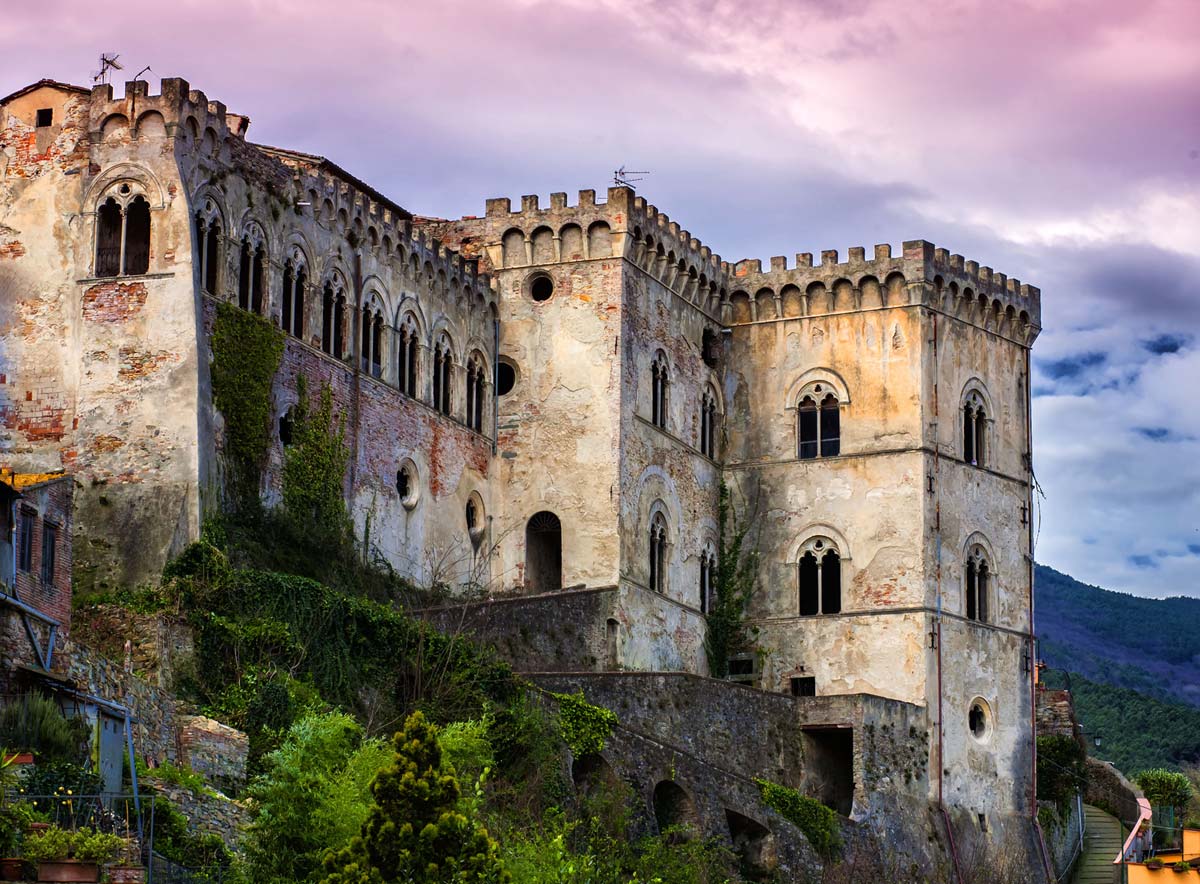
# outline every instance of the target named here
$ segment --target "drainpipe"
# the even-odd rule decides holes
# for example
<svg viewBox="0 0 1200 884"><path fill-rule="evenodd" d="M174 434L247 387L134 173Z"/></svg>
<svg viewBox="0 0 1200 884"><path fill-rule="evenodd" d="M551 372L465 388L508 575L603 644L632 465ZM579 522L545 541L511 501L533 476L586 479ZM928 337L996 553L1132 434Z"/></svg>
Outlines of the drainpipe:
<svg viewBox="0 0 1200 884"><path fill-rule="evenodd" d="M1050 860L1043 831L1037 816L1037 796L1036 671L1036 636L1034 622L1034 583L1035 577L1034 554L1034 499L1032 452L1031 388L1031 355L1029 346L1024 347L1024 365L1026 396L1025 408L1027 469L1029 476L1027 491L1027 564L1029 643L1030 713L1030 756L1031 760L1030 813L1038 838L1038 843L1048 881L1053 883L1056 879ZM1081 840L1082 836L1082 818L1081 814Z"/></svg>
<svg viewBox="0 0 1200 884"><path fill-rule="evenodd" d="M932 342L934 371L933 405L934 411L934 477L936 558L935 565L936 595L935 634L936 650L938 722L937 726L938 746L938 804L945 826L955 873L955 880L959 882L963 880L951 822L944 800L944 709L942 643L942 580L941 569L942 539L940 521L940 489L938 480L940 468L939 411L939 389L938 314L932 310L933 338Z"/></svg>

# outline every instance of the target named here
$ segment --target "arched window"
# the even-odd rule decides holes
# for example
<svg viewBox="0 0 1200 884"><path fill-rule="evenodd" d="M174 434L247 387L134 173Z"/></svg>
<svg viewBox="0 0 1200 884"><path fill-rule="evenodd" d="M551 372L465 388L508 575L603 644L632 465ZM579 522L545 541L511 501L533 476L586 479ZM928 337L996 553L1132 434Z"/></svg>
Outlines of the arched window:
<svg viewBox="0 0 1200 884"><path fill-rule="evenodd" d="M985 623L989 621L989 598L992 573L986 554L981 546L974 546L968 554L965 571L965 611L967 619Z"/></svg>
<svg viewBox="0 0 1200 884"><path fill-rule="evenodd" d="M707 615L712 611L715 600L715 593L717 577L717 567L715 554L711 550L706 550L701 554L700 563L700 579L699 584L700 608L703 614Z"/></svg>
<svg viewBox="0 0 1200 884"><path fill-rule="evenodd" d="M830 391L823 394L823 385L817 385L812 393L804 395L799 402L798 421L799 459L809 459L838 456L840 452L840 411L838 397Z"/></svg>
<svg viewBox="0 0 1200 884"><path fill-rule="evenodd" d="M122 210L115 198L110 197L100 207L97 214L97 246L95 272L95 277L111 277L119 275L121 271L121 254L124 218Z"/></svg>
<svg viewBox="0 0 1200 884"><path fill-rule="evenodd" d="M654 515L651 521L649 544L649 588L656 592L666 593L667 539L667 527L665 518L660 511Z"/></svg>
<svg viewBox="0 0 1200 884"><path fill-rule="evenodd" d="M434 354L433 403L435 409L446 415L452 415L452 357L449 339L444 338L436 345Z"/></svg>
<svg viewBox="0 0 1200 884"><path fill-rule="evenodd" d="M218 294L221 256L221 220L214 203L209 199L204 207L196 216L196 241L199 249L197 257L201 273L202 289L209 294Z"/></svg>
<svg viewBox="0 0 1200 884"><path fill-rule="evenodd" d="M148 272L150 243L150 208L146 199L139 195L128 204L125 214L124 251L124 271L126 275L139 275Z"/></svg>
<svg viewBox="0 0 1200 884"><path fill-rule="evenodd" d="M669 378L668 364L665 354L659 351L652 361L651 369L652 377L652 399L651 420L654 425L665 429L667 425Z"/></svg>
<svg viewBox="0 0 1200 884"><path fill-rule="evenodd" d="M532 516L526 526L526 543L525 582L528 591L535 594L562 588L562 532L560 520L553 512L541 511Z"/></svg>
<svg viewBox="0 0 1200 884"><path fill-rule="evenodd" d="M977 391L971 391L965 398L963 406L963 458L966 463L979 466L985 466L988 452L987 437L987 410L981 394Z"/></svg>
<svg viewBox="0 0 1200 884"><path fill-rule="evenodd" d="M118 190L118 196L109 196L97 211L97 228L95 277L112 277L120 275L141 275L148 271L150 240L150 206L142 195L134 195L129 184L122 184Z"/></svg>
<svg viewBox="0 0 1200 884"><path fill-rule="evenodd" d="M288 259L285 263L281 295L281 318L284 331L298 338L304 338L304 292L306 281L306 273L302 263L294 259Z"/></svg>
<svg viewBox="0 0 1200 884"><path fill-rule="evenodd" d="M798 567L799 585L799 616L811 616L837 614L841 612L841 556L835 545L828 538L818 537L807 542L802 549Z"/></svg>
<svg viewBox="0 0 1200 884"><path fill-rule="evenodd" d="M362 371L369 374L373 377L378 378L382 376L382 358L383 322L382 313L376 303L372 302L363 306L360 334L360 356Z"/></svg>
<svg viewBox="0 0 1200 884"><path fill-rule="evenodd" d="M716 440L717 410L716 393L709 387L705 392L701 400L700 433L699 446L701 453L712 459L716 459Z"/></svg>
<svg viewBox="0 0 1200 884"><path fill-rule="evenodd" d="M418 358L419 350L419 335L415 321L410 313L401 323L398 333L397 382L400 390L410 397L416 397L417 391Z"/></svg>
<svg viewBox="0 0 1200 884"><path fill-rule="evenodd" d="M481 433L483 428L484 402L486 394L486 370L481 357L476 353L468 360L467 375L467 423L470 428Z"/></svg>
<svg viewBox="0 0 1200 884"><path fill-rule="evenodd" d="M345 339L346 299L344 287L339 279L327 280L323 288L322 307L322 350L337 359L342 359L346 356Z"/></svg>
<svg viewBox="0 0 1200 884"><path fill-rule="evenodd" d="M238 305L245 310L249 310L251 302L251 288L252 266L253 261L251 244L248 237L242 240L239 258Z"/></svg>
<svg viewBox="0 0 1200 884"><path fill-rule="evenodd" d="M266 254L264 245L259 243L254 252L251 275L251 311L261 315L264 311L264 295L266 284Z"/></svg>

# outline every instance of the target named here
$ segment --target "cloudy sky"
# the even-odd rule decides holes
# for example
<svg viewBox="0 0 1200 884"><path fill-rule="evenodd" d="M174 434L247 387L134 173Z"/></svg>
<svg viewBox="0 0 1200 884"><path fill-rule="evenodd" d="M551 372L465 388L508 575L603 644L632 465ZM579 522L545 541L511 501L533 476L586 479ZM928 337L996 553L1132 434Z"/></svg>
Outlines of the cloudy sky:
<svg viewBox="0 0 1200 884"><path fill-rule="evenodd" d="M7 8L0 22L0 94L45 76L88 85L100 51L119 51L128 75L150 64L150 79L177 75L252 119L251 139L326 155L419 214L482 214L484 197L607 187L617 166L651 171L639 191L729 260L924 238L1042 288L1044 331L1035 348L1035 458L1044 497L1037 558L1087 581L1147 595L1200 594L1200 211L1200 4L1195 0L1062 0L905 2L742 0L485 0L431 3L293 0L127 0L115 5L43 0Z"/></svg>

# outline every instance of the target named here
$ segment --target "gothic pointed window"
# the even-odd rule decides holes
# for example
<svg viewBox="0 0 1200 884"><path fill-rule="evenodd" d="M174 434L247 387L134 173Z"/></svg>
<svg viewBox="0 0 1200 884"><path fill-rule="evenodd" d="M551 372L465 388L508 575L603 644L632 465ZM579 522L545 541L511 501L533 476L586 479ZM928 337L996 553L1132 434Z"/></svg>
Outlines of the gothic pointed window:
<svg viewBox="0 0 1200 884"><path fill-rule="evenodd" d="M332 355L333 349L333 327L335 319L335 295L332 282L327 281L322 290L322 324L321 347L324 352Z"/></svg>
<svg viewBox="0 0 1200 884"><path fill-rule="evenodd" d="M266 284L266 268L267 260L264 246L260 243L254 251L251 272L250 309L257 314L262 315L264 311L264 292Z"/></svg>
<svg viewBox="0 0 1200 884"><path fill-rule="evenodd" d="M649 543L649 589L659 593L665 593L666 589L667 547L667 527L665 517L660 513L656 513L651 520Z"/></svg>
<svg viewBox="0 0 1200 884"><path fill-rule="evenodd" d="M251 309L252 265L253 261L250 241L247 237L241 244L239 258L238 305L244 310Z"/></svg>
<svg viewBox="0 0 1200 884"><path fill-rule="evenodd" d="M98 207L96 217L96 251L94 272L96 277L114 277L120 275L140 275L148 272L151 222L149 204L143 195L135 193L128 183L124 183Z"/></svg>
<svg viewBox="0 0 1200 884"><path fill-rule="evenodd" d="M986 466L988 453L988 423L987 410L983 396L977 388L967 393L962 406L963 438L963 460L969 465Z"/></svg>
<svg viewBox="0 0 1200 884"><path fill-rule="evenodd" d="M702 454L712 459L716 459L716 429L718 421L717 414L716 393L709 387L702 396L700 422L700 450Z"/></svg>
<svg viewBox="0 0 1200 884"><path fill-rule="evenodd" d="M448 416L452 414L452 357L449 339L443 338L435 348L434 359L433 396L435 409Z"/></svg>
<svg viewBox="0 0 1200 884"><path fill-rule="evenodd" d="M397 382L401 391L407 395L415 398L417 394L417 379L419 344L418 329L410 313L402 320L397 336Z"/></svg>
<svg viewBox="0 0 1200 884"><path fill-rule="evenodd" d="M712 551L708 550L701 554L700 567L699 599L701 612L706 615L712 612L715 601L715 586L717 578L717 567L715 555Z"/></svg>
<svg viewBox="0 0 1200 884"><path fill-rule="evenodd" d="M486 374L482 359L479 354L475 354L468 360L467 375L467 425L478 432L482 432L483 428L484 403L486 392Z"/></svg>
<svg viewBox="0 0 1200 884"><path fill-rule="evenodd" d="M652 395L651 421L654 425L664 429L667 427L669 380L669 369L665 354L660 350L652 361L651 369Z"/></svg>
<svg viewBox="0 0 1200 884"><path fill-rule="evenodd" d="M984 623L989 622L989 603L992 578L991 569L985 552L981 546L974 546L968 554L964 574L965 615L968 620Z"/></svg>
<svg viewBox="0 0 1200 884"><path fill-rule="evenodd" d="M834 457L840 454L840 403L838 397L821 384L817 384L810 392L803 395L798 403L797 422L798 455L800 459L814 459L820 457Z"/></svg>
<svg viewBox="0 0 1200 884"><path fill-rule="evenodd" d="M811 616L839 614L842 609L842 590L841 555L832 542L825 538L815 538L805 543L798 565L799 591L799 616Z"/></svg>

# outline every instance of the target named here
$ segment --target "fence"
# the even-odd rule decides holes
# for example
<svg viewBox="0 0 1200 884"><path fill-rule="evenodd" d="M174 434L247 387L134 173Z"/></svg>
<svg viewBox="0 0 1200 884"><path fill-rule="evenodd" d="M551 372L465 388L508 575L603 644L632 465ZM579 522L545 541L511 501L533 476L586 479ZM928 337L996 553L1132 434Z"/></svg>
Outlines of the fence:
<svg viewBox="0 0 1200 884"><path fill-rule="evenodd" d="M85 828L126 837L133 846L132 855L122 858L127 861L135 857L146 868L146 884L222 884L226 870L222 863L201 869L186 867L160 854L155 844L158 802L153 794L102 794L80 795L65 790L49 795L33 795L20 792L9 792L8 801L28 803L50 824L72 831Z"/></svg>

